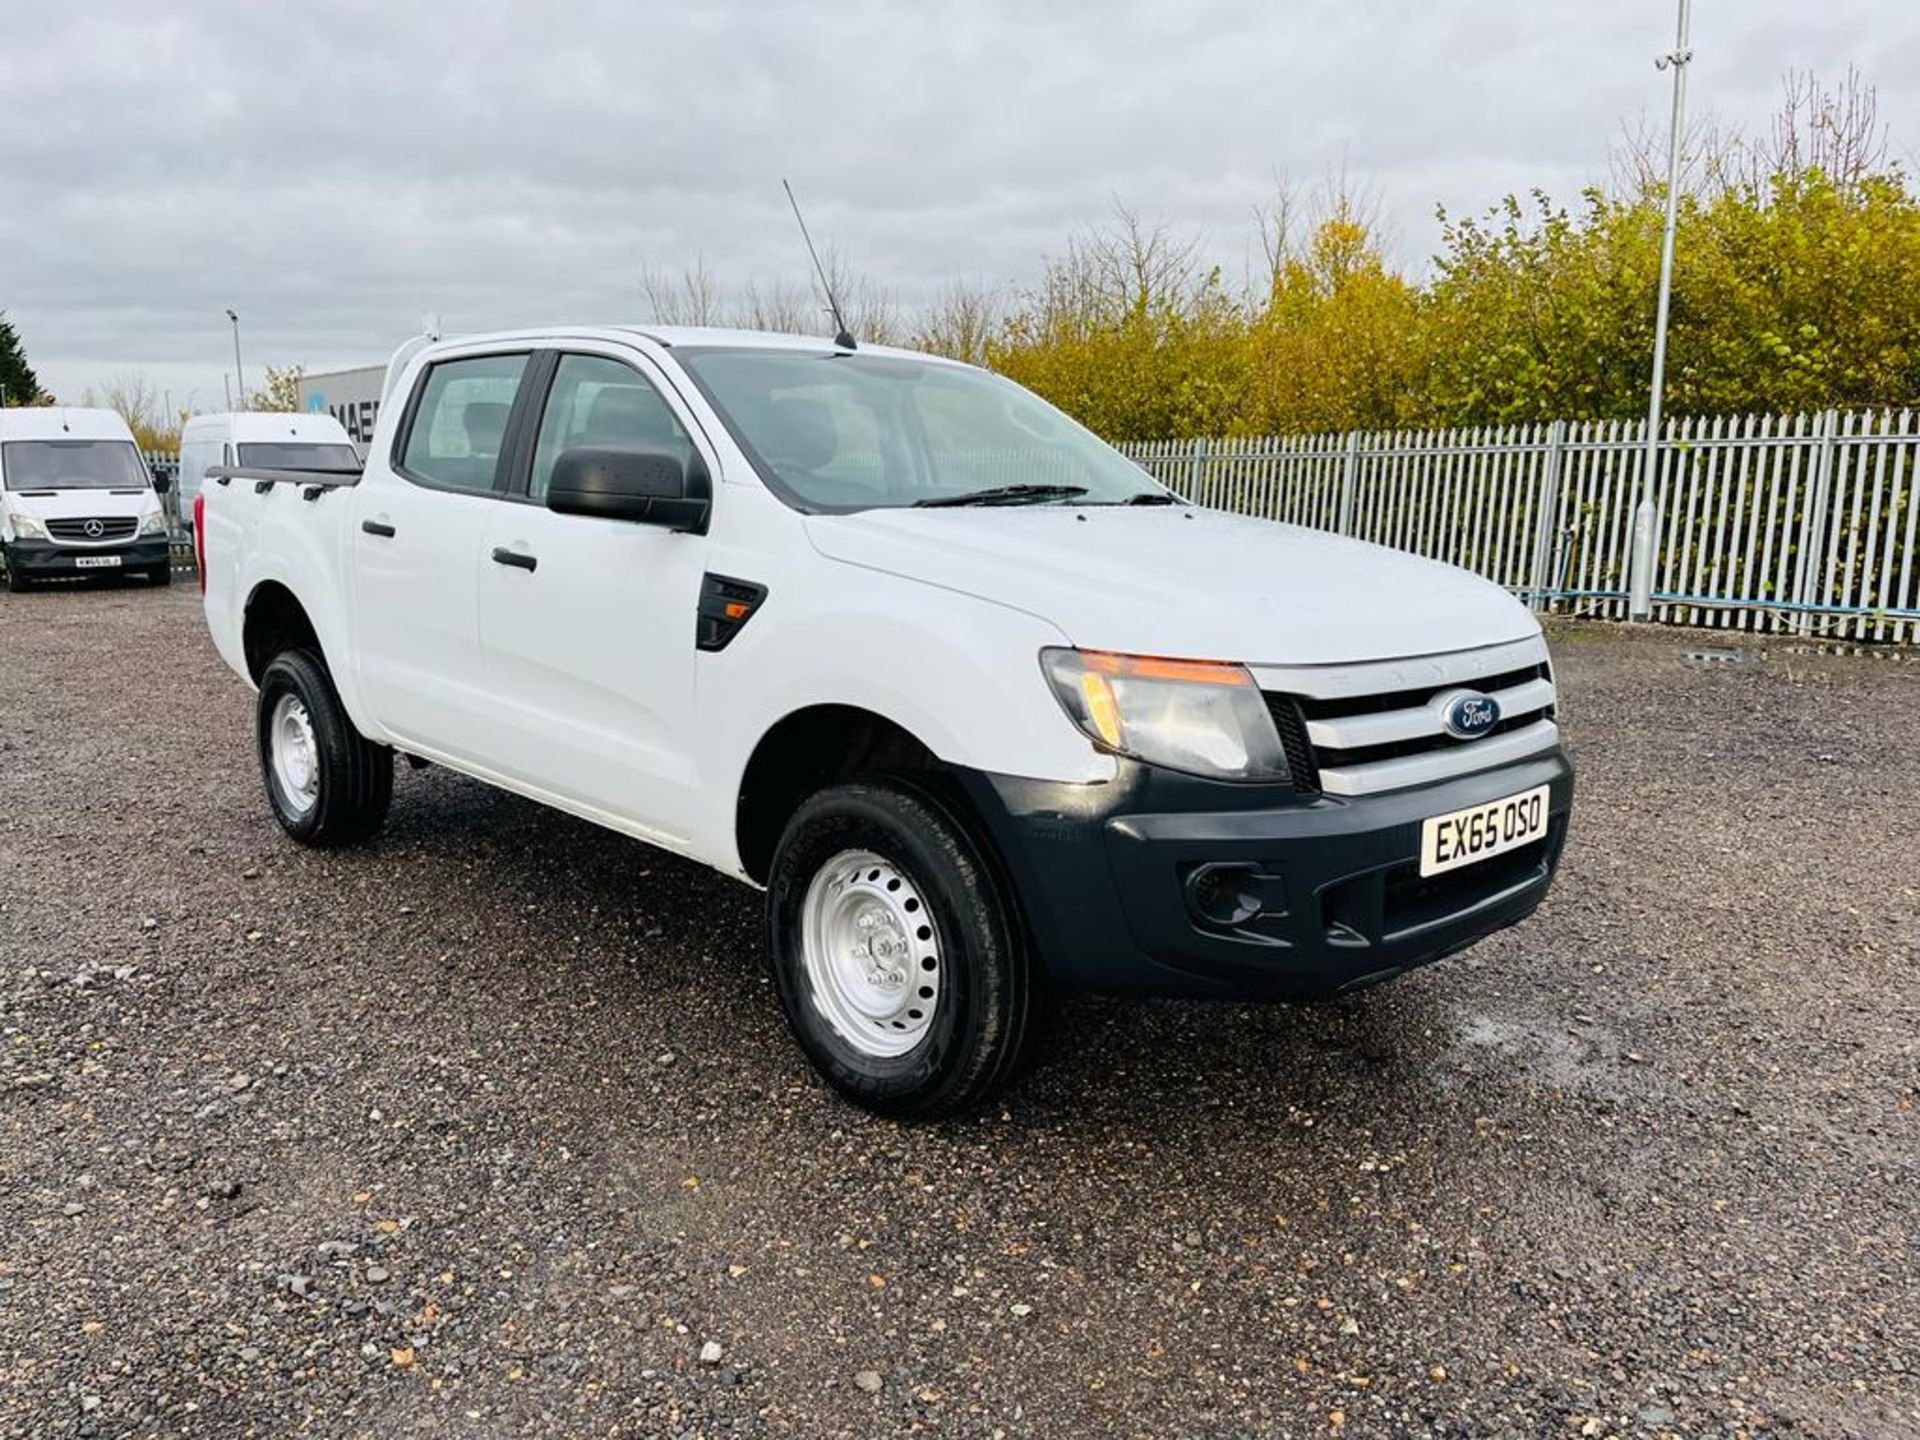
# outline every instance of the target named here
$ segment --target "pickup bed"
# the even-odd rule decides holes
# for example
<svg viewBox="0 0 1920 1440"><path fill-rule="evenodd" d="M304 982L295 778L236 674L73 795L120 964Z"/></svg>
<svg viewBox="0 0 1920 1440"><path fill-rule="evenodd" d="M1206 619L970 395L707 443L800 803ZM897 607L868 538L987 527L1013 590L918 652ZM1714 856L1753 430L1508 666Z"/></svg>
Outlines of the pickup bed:
<svg viewBox="0 0 1920 1440"><path fill-rule="evenodd" d="M1501 589L1449 566L1339 537L1193 508L1031 393L980 370L918 354L724 330L547 329L434 343L397 357L363 474L216 470L196 509L206 616L220 655L258 689L257 736L267 799L290 836L316 846L368 839L387 815L395 751L440 764L685 856L766 890L773 973L794 1035L827 1079L859 1104L909 1117L979 1104L1007 1084L1038 1045L1043 994L1057 984L1124 994L1303 1000L1367 986L1448 954L1531 913L1548 890L1565 837L1573 784L1557 730L1550 658L1534 617Z"/></svg>

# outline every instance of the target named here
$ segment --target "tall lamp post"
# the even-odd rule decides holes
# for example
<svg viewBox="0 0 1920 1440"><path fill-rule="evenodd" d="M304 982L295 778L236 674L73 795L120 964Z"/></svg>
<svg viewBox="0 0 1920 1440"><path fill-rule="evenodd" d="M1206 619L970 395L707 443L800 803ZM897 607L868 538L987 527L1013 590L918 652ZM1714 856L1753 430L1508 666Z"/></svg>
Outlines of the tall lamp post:
<svg viewBox="0 0 1920 1440"><path fill-rule="evenodd" d="M1635 510L1630 556L1629 619L1650 620L1658 521L1653 495L1659 454L1667 334L1677 214L1687 64L1694 58L1689 42L1690 0L1679 0L1675 48L1654 60L1657 70L1672 69L1674 82L1668 151L1664 224L1645 450L1639 489L1642 497Z"/></svg>
<svg viewBox="0 0 1920 1440"><path fill-rule="evenodd" d="M238 317L233 309L229 308L224 312L231 323L235 356L235 385L239 395L239 402L244 408L246 395L242 368Z"/></svg>

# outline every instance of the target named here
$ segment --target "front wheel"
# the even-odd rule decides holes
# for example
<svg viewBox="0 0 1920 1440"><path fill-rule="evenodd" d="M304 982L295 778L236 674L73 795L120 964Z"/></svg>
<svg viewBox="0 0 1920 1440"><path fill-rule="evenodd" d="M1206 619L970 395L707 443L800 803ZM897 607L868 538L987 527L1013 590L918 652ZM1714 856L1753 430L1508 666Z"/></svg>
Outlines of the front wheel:
<svg viewBox="0 0 1920 1440"><path fill-rule="evenodd" d="M289 835L304 844L322 848L369 839L384 823L392 793L392 752L365 739L353 725L323 664L309 651L285 651L270 662L261 678L258 703L258 744L265 788L274 814Z"/></svg>
<svg viewBox="0 0 1920 1440"><path fill-rule="evenodd" d="M172 582L172 572L171 563L151 567L146 574L149 585L162 586L169 586Z"/></svg>
<svg viewBox="0 0 1920 1440"><path fill-rule="evenodd" d="M822 1075L840 1092L867 1109L902 1118L929 1118L963 1111L990 1100L1022 1070L1037 1041L1039 984L1020 923L971 836L934 801L892 785L864 783L831 788L811 798L793 818L779 843L769 884L769 915L775 970L783 1006L796 1037Z"/></svg>

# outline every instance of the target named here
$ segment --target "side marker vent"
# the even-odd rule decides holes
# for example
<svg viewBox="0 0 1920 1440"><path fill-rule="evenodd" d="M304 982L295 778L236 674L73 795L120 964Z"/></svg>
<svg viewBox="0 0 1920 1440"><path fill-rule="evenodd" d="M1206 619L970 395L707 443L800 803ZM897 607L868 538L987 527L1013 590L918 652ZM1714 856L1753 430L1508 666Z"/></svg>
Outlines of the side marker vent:
<svg viewBox="0 0 1920 1440"><path fill-rule="evenodd" d="M713 652L724 649L758 609L767 594L767 587L747 581L708 573L703 578L697 614L696 645L699 650Z"/></svg>

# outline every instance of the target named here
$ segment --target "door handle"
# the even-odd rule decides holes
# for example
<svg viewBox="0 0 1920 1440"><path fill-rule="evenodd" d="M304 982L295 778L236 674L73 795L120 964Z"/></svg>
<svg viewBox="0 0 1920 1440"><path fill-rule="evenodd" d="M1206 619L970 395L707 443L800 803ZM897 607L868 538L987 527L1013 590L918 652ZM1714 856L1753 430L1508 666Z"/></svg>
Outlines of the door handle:
<svg viewBox="0 0 1920 1440"><path fill-rule="evenodd" d="M362 521L361 526L362 531L369 535L385 538L392 538L397 534L394 526L383 522L369 519Z"/></svg>
<svg viewBox="0 0 1920 1440"><path fill-rule="evenodd" d="M529 572L535 571L537 567L537 559L534 555L502 547L495 547L492 552L493 562L503 565L523 569Z"/></svg>

